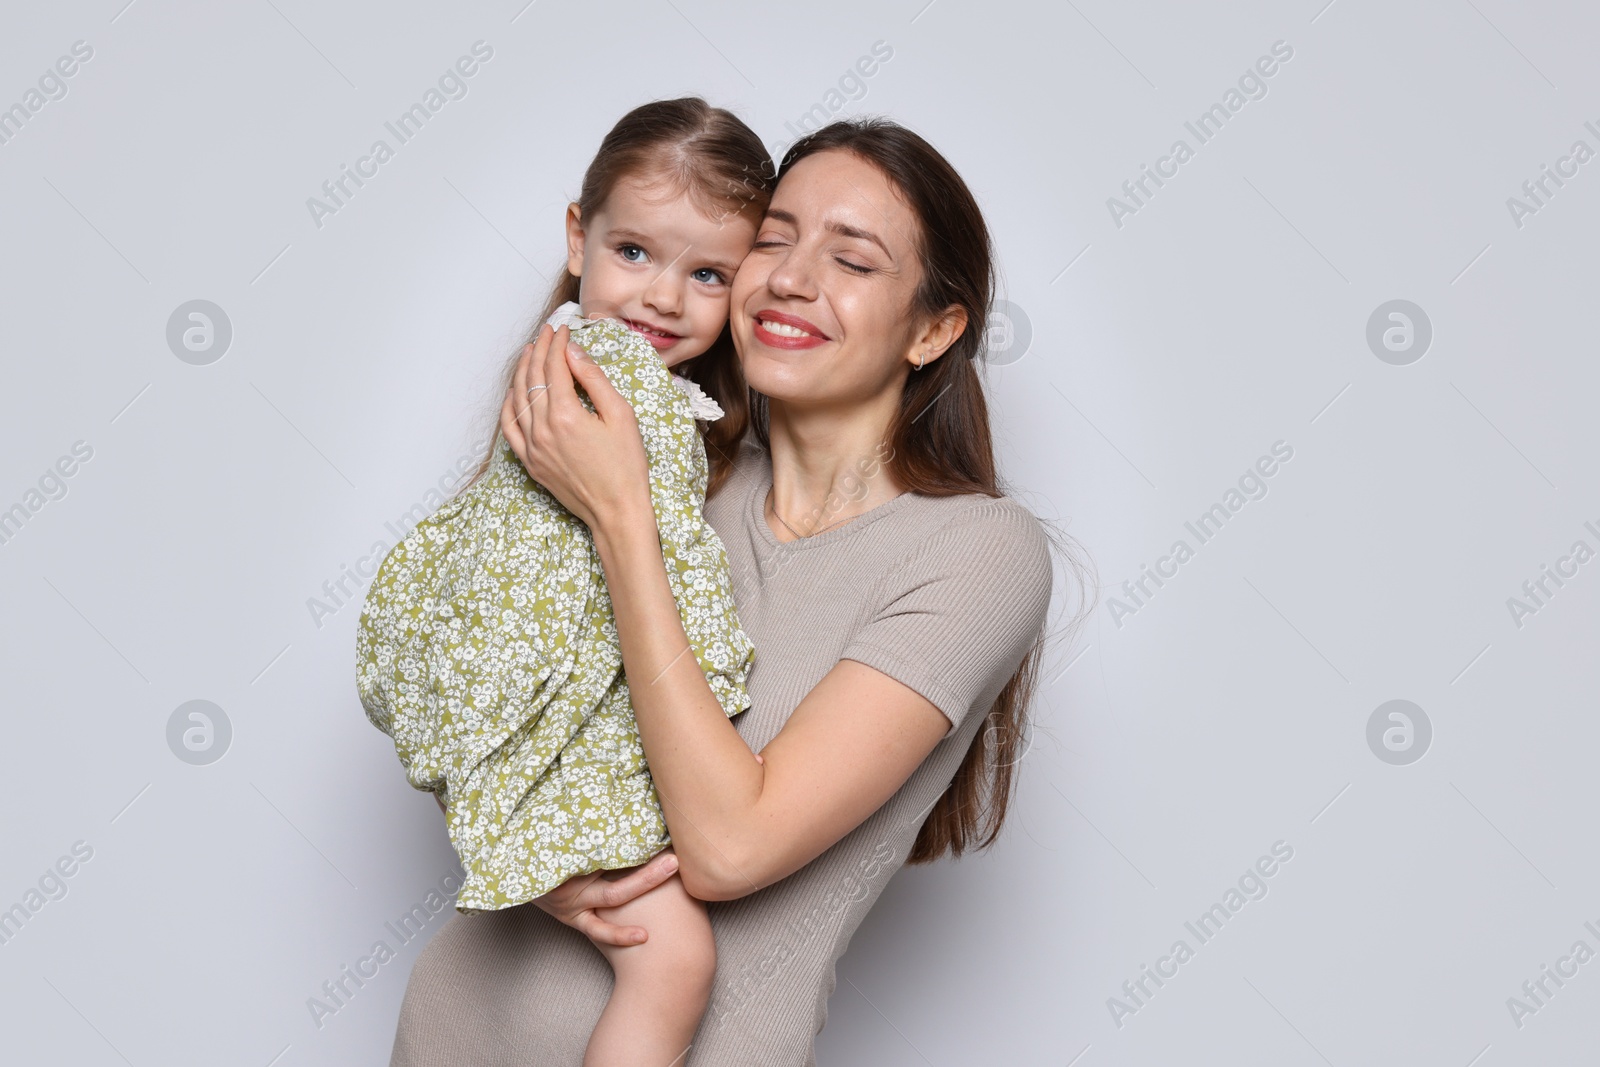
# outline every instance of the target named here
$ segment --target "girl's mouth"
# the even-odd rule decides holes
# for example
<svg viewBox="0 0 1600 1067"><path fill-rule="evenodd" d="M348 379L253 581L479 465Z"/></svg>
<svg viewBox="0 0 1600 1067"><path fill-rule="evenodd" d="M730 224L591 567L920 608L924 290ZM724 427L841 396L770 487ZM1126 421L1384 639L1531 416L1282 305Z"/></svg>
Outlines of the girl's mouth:
<svg viewBox="0 0 1600 1067"><path fill-rule="evenodd" d="M830 339L814 325L801 317L768 310L757 313L754 318L754 332L758 340L770 347L789 350L810 349L825 343Z"/></svg>
<svg viewBox="0 0 1600 1067"><path fill-rule="evenodd" d="M637 320L623 319L624 324L629 328L646 339L659 351L669 348L681 340L681 335L670 332Z"/></svg>

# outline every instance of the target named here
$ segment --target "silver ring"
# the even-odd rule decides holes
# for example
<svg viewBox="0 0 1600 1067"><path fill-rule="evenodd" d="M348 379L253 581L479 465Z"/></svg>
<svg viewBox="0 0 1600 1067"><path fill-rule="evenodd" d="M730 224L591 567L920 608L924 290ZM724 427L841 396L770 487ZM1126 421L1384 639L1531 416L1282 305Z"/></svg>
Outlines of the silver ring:
<svg viewBox="0 0 1600 1067"><path fill-rule="evenodd" d="M548 384L538 384L527 388L527 393L531 395L535 390L546 389L548 388Z"/></svg>

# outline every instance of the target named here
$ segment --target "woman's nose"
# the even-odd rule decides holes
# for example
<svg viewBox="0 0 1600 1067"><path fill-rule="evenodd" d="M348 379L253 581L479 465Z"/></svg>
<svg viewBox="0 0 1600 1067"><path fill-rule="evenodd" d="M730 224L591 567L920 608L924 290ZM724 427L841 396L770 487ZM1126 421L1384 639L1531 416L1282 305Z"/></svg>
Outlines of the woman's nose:
<svg viewBox="0 0 1600 1067"><path fill-rule="evenodd" d="M767 279L767 286L775 295L805 299L815 298L815 255L796 246L785 252L770 272Z"/></svg>

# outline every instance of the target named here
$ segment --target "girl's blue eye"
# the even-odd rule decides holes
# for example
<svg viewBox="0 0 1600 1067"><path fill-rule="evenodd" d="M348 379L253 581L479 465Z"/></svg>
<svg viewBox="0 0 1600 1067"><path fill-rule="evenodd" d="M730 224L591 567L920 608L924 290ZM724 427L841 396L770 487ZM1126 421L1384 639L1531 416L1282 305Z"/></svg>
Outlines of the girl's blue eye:
<svg viewBox="0 0 1600 1067"><path fill-rule="evenodd" d="M692 277L697 281L707 284L721 284L726 281L719 272L711 268L702 268L693 272Z"/></svg>
<svg viewBox="0 0 1600 1067"><path fill-rule="evenodd" d="M637 245L625 244L618 248L619 254L627 261L633 263L642 262L646 255L645 251Z"/></svg>

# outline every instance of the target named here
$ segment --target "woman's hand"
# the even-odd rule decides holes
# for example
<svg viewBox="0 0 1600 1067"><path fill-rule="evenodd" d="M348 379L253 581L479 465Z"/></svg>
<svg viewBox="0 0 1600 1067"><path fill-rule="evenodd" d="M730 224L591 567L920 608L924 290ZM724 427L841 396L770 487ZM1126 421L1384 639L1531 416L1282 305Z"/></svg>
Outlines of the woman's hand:
<svg viewBox="0 0 1600 1067"><path fill-rule="evenodd" d="M570 341L570 331L565 326L553 331L547 324L519 358L500 418L501 431L531 476L594 532L651 512L648 464L635 414L601 369ZM596 409L592 414L582 406L574 382L587 392Z"/></svg>
<svg viewBox="0 0 1600 1067"><path fill-rule="evenodd" d="M576 929L595 942L624 947L639 944L648 939L648 932L640 926L619 926L600 917L595 909L615 907L631 901L668 880L678 869L677 858L670 850L657 855L648 862L616 880L606 879L603 872L576 876L544 895L534 899L534 904L563 923Z"/></svg>

